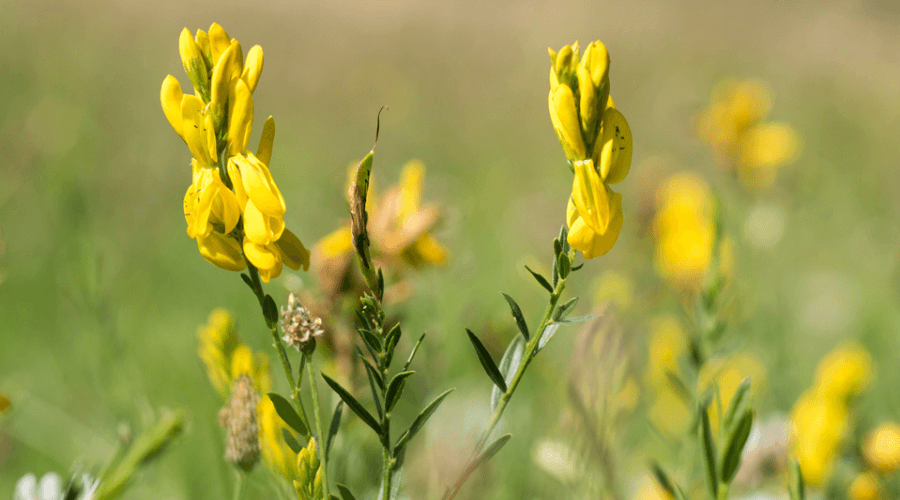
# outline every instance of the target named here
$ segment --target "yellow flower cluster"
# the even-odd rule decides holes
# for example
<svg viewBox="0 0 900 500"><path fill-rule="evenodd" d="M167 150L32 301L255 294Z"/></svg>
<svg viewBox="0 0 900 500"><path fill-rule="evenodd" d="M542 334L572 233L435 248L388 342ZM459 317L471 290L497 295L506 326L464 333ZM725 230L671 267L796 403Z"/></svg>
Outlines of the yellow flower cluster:
<svg viewBox="0 0 900 500"><path fill-rule="evenodd" d="M389 269L395 269L402 263L416 267L442 264L448 259L448 252L431 232L440 218L440 210L432 204L421 205L421 194L426 167L417 159L406 163L401 173L399 184L390 188L379 198L371 181L366 206L369 216L368 229L373 257ZM355 252L351 242L349 223L319 240L315 247L316 261L322 268L318 274L323 287L334 293L333 288L340 285Z"/></svg>
<svg viewBox="0 0 900 500"><path fill-rule="evenodd" d="M836 456L850 427L850 401L868 386L872 377L872 363L870 354L857 344L840 347L828 355L818 364L815 385L802 395L793 408L791 417L794 428L794 449L801 466L805 480L812 485L823 485L829 478L834 466Z"/></svg>
<svg viewBox="0 0 900 500"><path fill-rule="evenodd" d="M712 261L715 239L716 240L713 199L709 186L699 175L688 172L672 175L660 188L657 194L657 209L653 229L656 241L655 264L661 275L678 288L686 290L695 290L700 287ZM720 247L720 266L726 273L731 266L731 257L730 246L726 243Z"/></svg>
<svg viewBox="0 0 900 500"><path fill-rule="evenodd" d="M186 27L182 32L179 41L179 49L184 68L194 89L195 94L184 94L177 78L168 74L161 88L161 104L168 121L185 142L192 153L192 182L184 198L184 212L190 237L196 239L200 253L211 263L226 270L241 271L250 263L258 269L264 282L279 276L284 264L295 270L309 266L309 252L292 232L285 228L283 217L286 210L285 201L268 168L274 140L274 121L271 116L266 120L256 155L247 149L253 122L253 93L259 81L263 64L263 51L258 45L250 48L245 61L240 43L229 36L222 27L214 23L207 33L199 29L194 37Z"/></svg>
<svg viewBox="0 0 900 500"><path fill-rule="evenodd" d="M604 255L613 247L620 233L623 220L621 196L610 189L610 185L623 181L629 172L632 156L632 137L628 122L616 108L610 95L609 70L609 54L603 43L595 40L580 56L578 43L565 46L557 52L549 49L551 61L549 104L552 123L562 146L575 174L571 196L567 206L568 243L589 259Z"/></svg>
<svg viewBox="0 0 900 500"><path fill-rule="evenodd" d="M235 329L233 315L222 309L217 309L211 313L207 324L200 328L198 335L200 343L198 353L206 368L210 381L223 398L227 399L233 383L242 375L249 375L255 388L259 394L265 394L270 391L271 381L268 356L263 353L254 353L247 345L243 344Z"/></svg>
<svg viewBox="0 0 900 500"><path fill-rule="evenodd" d="M767 86L758 80L725 79L714 89L709 107L700 113L697 119L698 136L713 150L720 162L728 169L735 169L740 180L747 188L756 189L769 187L774 181L778 168L793 161L799 153L799 138L790 125L765 121L771 107L771 94Z"/></svg>

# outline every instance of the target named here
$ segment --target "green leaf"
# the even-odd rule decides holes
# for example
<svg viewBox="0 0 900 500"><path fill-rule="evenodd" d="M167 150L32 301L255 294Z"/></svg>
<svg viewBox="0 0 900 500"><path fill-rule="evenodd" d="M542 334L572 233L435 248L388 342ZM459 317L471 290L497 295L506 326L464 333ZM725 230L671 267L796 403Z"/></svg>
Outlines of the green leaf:
<svg viewBox="0 0 900 500"><path fill-rule="evenodd" d="M555 238L553 242L554 252L554 256L558 256L562 251L562 244L558 237L556 240Z"/></svg>
<svg viewBox="0 0 900 500"><path fill-rule="evenodd" d="M507 383L512 379L520 364L524 353L525 341L521 335L516 335L509 345L500 361L498 368ZM495 410L503 394L497 386L492 387L491 404L491 411Z"/></svg>
<svg viewBox="0 0 900 500"><path fill-rule="evenodd" d="M343 401L339 401L335 408L330 425L324 454L326 463L327 463L334 440L338 432L344 404Z"/></svg>
<svg viewBox="0 0 900 500"><path fill-rule="evenodd" d="M600 315L585 315L581 316L560 319L554 322L556 324L568 325L581 324L592 320L596 318L600 317Z"/></svg>
<svg viewBox="0 0 900 500"><path fill-rule="evenodd" d="M309 437L310 433L307 425L296 412L290 402L280 395L276 393L267 393L275 408L276 412L287 425L304 437Z"/></svg>
<svg viewBox="0 0 900 500"><path fill-rule="evenodd" d="M553 288L547 280L547 279L540 274L534 271L526 265L525 267L542 287L546 289L550 293L552 294L554 290Z"/></svg>
<svg viewBox="0 0 900 500"><path fill-rule="evenodd" d="M364 364L367 374L370 387L377 412L380 417L383 417L384 413L381 406L380 399L381 394L376 389L375 384L375 380L381 380L381 377L370 364L364 361ZM382 391L384 390L383 381L380 385Z"/></svg>
<svg viewBox="0 0 900 500"><path fill-rule="evenodd" d="M382 431L380 425L376 420L350 393L337 382L326 375L322 375L326 382L338 395L356 415L368 425L380 436Z"/></svg>
<svg viewBox="0 0 900 500"><path fill-rule="evenodd" d="M367 372L371 373L374 380L382 391L384 390L384 383L383 379L381 375L378 371L364 356L361 350L357 346L357 353L360 359L364 364L366 368Z"/></svg>
<svg viewBox="0 0 900 500"><path fill-rule="evenodd" d="M669 477L657 462L651 462L651 468L654 475L656 479L658 484L667 492L671 495L674 495L674 484Z"/></svg>
<svg viewBox="0 0 900 500"><path fill-rule="evenodd" d="M413 371L404 371L396 374L389 383L385 396L386 411L390 412L399 400L406 380L410 376L416 372Z"/></svg>
<svg viewBox="0 0 900 500"><path fill-rule="evenodd" d="M512 434L505 434L486 447L476 459L473 463L472 470L474 470L492 458L511 438Z"/></svg>
<svg viewBox="0 0 900 500"><path fill-rule="evenodd" d="M357 500L350 491L348 487L340 483L336 483L336 487L338 488L342 500Z"/></svg>
<svg viewBox="0 0 900 500"><path fill-rule="evenodd" d="M407 444L424 425L442 402L454 389L449 389L438 396L422 410L412 423L410 427L398 440L395 447L395 453L400 454Z"/></svg>
<svg viewBox="0 0 900 500"><path fill-rule="evenodd" d="M508 303L514 318L520 331L527 341L530 337L529 330L525 319L519 306L512 297L505 293L501 292L501 293Z"/></svg>
<svg viewBox="0 0 900 500"><path fill-rule="evenodd" d="M366 329L357 327L357 331L371 352L372 351L378 353L382 351L382 344L380 340L377 336L370 331Z"/></svg>
<svg viewBox="0 0 900 500"><path fill-rule="evenodd" d="M568 234L568 230L566 226L562 224L558 238L561 244L561 251L564 253L568 253L570 249L570 246L567 240Z"/></svg>
<svg viewBox="0 0 900 500"><path fill-rule="evenodd" d="M266 295L262 306L264 318L267 325L271 330L277 327L279 312L274 300L270 295Z"/></svg>
<svg viewBox="0 0 900 500"><path fill-rule="evenodd" d="M286 428L282 428L282 434L285 442L291 450L295 453L299 453L303 447L299 443L290 431Z"/></svg>
<svg viewBox="0 0 900 500"><path fill-rule="evenodd" d="M416 353L424 339L426 334L424 332L413 347L407 360L404 366L402 371L407 371Z"/></svg>
<svg viewBox="0 0 900 500"><path fill-rule="evenodd" d="M799 462L796 460L792 460L790 466L790 484L789 486L790 500L805 500L805 486L801 468Z"/></svg>
<svg viewBox="0 0 900 500"><path fill-rule="evenodd" d="M385 339L385 345L387 346L386 353L387 354L385 366L389 367L392 361L396 347L402 335L402 331L398 322L388 333Z"/></svg>
<svg viewBox="0 0 900 500"><path fill-rule="evenodd" d="M749 406L751 382L750 377L745 377L736 389L723 418L724 429L731 430L736 416L741 415L745 412L747 407Z"/></svg>
<svg viewBox="0 0 900 500"><path fill-rule="evenodd" d="M557 258L557 262L558 272L561 279L566 279L571 271L571 261L566 253L560 253Z"/></svg>
<svg viewBox="0 0 900 500"><path fill-rule="evenodd" d="M359 327L355 327L358 334L363 341L363 343L371 356L373 361L379 360L379 356L376 351L370 344L366 339L365 335L361 332L365 331Z"/></svg>
<svg viewBox="0 0 900 500"><path fill-rule="evenodd" d="M573 272L577 271L583 268L584 267L584 263L582 263L580 264L572 267L571 270Z"/></svg>
<svg viewBox="0 0 900 500"><path fill-rule="evenodd" d="M484 370L494 383L498 387L505 393L507 389L506 383L488 351L475 334L471 330L466 329L469 338L475 349L480 362Z"/></svg>
<svg viewBox="0 0 900 500"><path fill-rule="evenodd" d="M685 494L677 484L673 484L674 490L674 496L675 500L689 500L687 496Z"/></svg>
<svg viewBox="0 0 900 500"><path fill-rule="evenodd" d="M578 302L579 298L577 297L573 297L559 307L556 312L555 317L555 321L559 321L566 318L574 309Z"/></svg>
<svg viewBox="0 0 900 500"><path fill-rule="evenodd" d="M722 460L722 465L721 478L724 484L730 484L737 472L741 459L742 452L751 431L753 420L753 412L748 409L736 424L728 440Z"/></svg>
<svg viewBox="0 0 900 500"><path fill-rule="evenodd" d="M556 333L561 323L551 323L545 327L542 333L539 341L537 350L538 352L543 349L550 340Z"/></svg>
<svg viewBox="0 0 900 500"><path fill-rule="evenodd" d="M256 288L252 280L247 274L241 273L241 277L243 281L254 293L255 295L256 291Z"/></svg>
<svg viewBox="0 0 900 500"><path fill-rule="evenodd" d="M701 447L703 451L707 478L707 483L712 499L718 498L718 492L719 486L718 481L719 475L717 471L717 455L715 445L713 438L707 409L707 405L700 405L698 408L700 414L701 426Z"/></svg>

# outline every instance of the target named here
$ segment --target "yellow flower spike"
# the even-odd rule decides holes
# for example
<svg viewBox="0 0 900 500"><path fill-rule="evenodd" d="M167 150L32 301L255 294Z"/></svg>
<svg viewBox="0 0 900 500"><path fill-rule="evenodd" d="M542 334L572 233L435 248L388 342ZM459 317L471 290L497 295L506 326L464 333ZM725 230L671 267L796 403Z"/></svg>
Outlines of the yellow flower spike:
<svg viewBox="0 0 900 500"><path fill-rule="evenodd" d="M206 236L197 238L198 247L201 254L205 259L216 266L226 270L239 272L246 268L246 264L240 252L240 246L236 240L228 236L215 232L211 232Z"/></svg>
<svg viewBox="0 0 900 500"><path fill-rule="evenodd" d="M595 146L595 164L599 165L601 177L609 184L614 184L623 181L630 170L633 148L631 131L628 122L618 110L613 108L605 111L599 140Z"/></svg>
<svg viewBox="0 0 900 500"><path fill-rule="evenodd" d="M224 118L226 108L225 107L227 101L234 81L240 77L242 70L242 50L238 40L233 40L223 53L222 53L212 71L211 92L211 99L210 101L216 125L219 126Z"/></svg>
<svg viewBox="0 0 900 500"><path fill-rule="evenodd" d="M259 160L264 164L269 165L271 161L275 132L275 126L273 117L270 115L265 121L261 135L256 155Z"/></svg>
<svg viewBox="0 0 900 500"><path fill-rule="evenodd" d="M210 167L218 165L216 147L215 133L211 120L201 99L193 95L184 95L182 102L182 129L184 133L183 137L193 155L203 167Z"/></svg>
<svg viewBox="0 0 900 500"><path fill-rule="evenodd" d="M195 41L202 54L208 70L212 69L214 65L211 50L209 38L206 32L199 28L195 36Z"/></svg>
<svg viewBox="0 0 900 500"><path fill-rule="evenodd" d="M285 265L294 270L298 270L302 267L304 271L308 270L310 263L310 252L302 243L297 236L288 229L284 229L281 237L277 240L276 245L281 252L282 259Z"/></svg>
<svg viewBox="0 0 900 500"><path fill-rule="evenodd" d="M281 237L285 228L283 219L279 216L270 216L262 213L256 206L252 200L247 202L244 208L244 225L245 237L257 245L267 245L276 241Z"/></svg>
<svg viewBox="0 0 900 500"><path fill-rule="evenodd" d="M185 27L180 35L179 44L179 50L184 68L198 95L205 101L209 101L209 75L207 69L206 63L198 46L190 31Z"/></svg>
<svg viewBox="0 0 900 500"><path fill-rule="evenodd" d="M232 379L236 379L242 375L246 375L250 376L254 371L253 354L250 348L244 344L239 344L234 350L232 354L230 372Z"/></svg>
<svg viewBox="0 0 900 500"><path fill-rule="evenodd" d="M241 79L245 82L251 93L254 92L260 78L263 67L263 53L262 48L258 45L254 45L248 52L241 77Z"/></svg>
<svg viewBox="0 0 900 500"><path fill-rule="evenodd" d="M179 82L174 76L168 75L163 82L160 96L162 108L167 119L178 135L184 138L183 131L183 114L182 107L183 93Z"/></svg>
<svg viewBox="0 0 900 500"><path fill-rule="evenodd" d="M219 24L213 23L208 31L208 35L211 51L213 65L217 64L221 56L229 47L231 43L231 38Z"/></svg>
<svg viewBox="0 0 900 500"><path fill-rule="evenodd" d="M286 209L285 202L266 165L259 160L256 156L249 152L244 155L233 156L229 161L235 163L239 170L242 184L248 198L253 201L260 212L272 216L283 216Z"/></svg>
<svg viewBox="0 0 900 500"><path fill-rule="evenodd" d="M575 173L572 191L572 199L582 220L597 234L605 234L611 218L610 197L606 187L595 169L592 160L575 161L574 166Z"/></svg>
<svg viewBox="0 0 900 500"><path fill-rule="evenodd" d="M246 150L251 132L253 119L253 102L250 90L243 80L238 79L235 84L231 86L229 98L228 129L228 134L227 153L229 157L236 155Z"/></svg>
<svg viewBox="0 0 900 500"><path fill-rule="evenodd" d="M554 127L568 157L571 161L585 159L586 151L580 128L580 122L572 89L566 85L559 85L549 93L549 102L551 119Z"/></svg>
<svg viewBox="0 0 900 500"><path fill-rule="evenodd" d="M611 218L605 232L599 233L593 230L581 216L570 198L567 217L569 224L569 230L567 241L575 249L581 251L586 259L591 259L605 255L614 245L621 231L623 220L623 213L621 207L621 194L610 192L610 204Z"/></svg>

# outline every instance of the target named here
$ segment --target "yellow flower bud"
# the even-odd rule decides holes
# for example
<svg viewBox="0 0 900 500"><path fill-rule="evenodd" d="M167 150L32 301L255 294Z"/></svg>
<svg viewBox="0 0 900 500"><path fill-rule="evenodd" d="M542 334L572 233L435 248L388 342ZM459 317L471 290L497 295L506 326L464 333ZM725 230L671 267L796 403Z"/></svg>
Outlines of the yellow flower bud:
<svg viewBox="0 0 900 500"><path fill-rule="evenodd" d="M211 232L206 236L197 238L198 247L202 256L211 263L223 269L231 271L241 271L247 266L240 252L240 246L236 240L226 235L215 232Z"/></svg>
<svg viewBox="0 0 900 500"><path fill-rule="evenodd" d="M164 80L161 90L161 104L165 115L169 122L175 130L177 134L183 138L183 129L182 107L183 93L179 82L174 76L168 75Z"/></svg>
<svg viewBox="0 0 900 500"><path fill-rule="evenodd" d="M244 81L251 92L254 92L260 78L263 67L263 53L262 49L259 45L255 45L248 52L241 77Z"/></svg>
<svg viewBox="0 0 900 500"><path fill-rule="evenodd" d="M227 50L231 43L231 38L219 24L213 23L208 31L208 35L213 65L215 66L218 62L222 54Z"/></svg>
<svg viewBox="0 0 900 500"><path fill-rule="evenodd" d="M212 71L211 90L211 105L213 117L217 128L221 125L225 115L226 104L234 81L240 77L242 70L242 50L238 40L233 40L227 48L218 59L216 64Z"/></svg>
<svg viewBox="0 0 900 500"><path fill-rule="evenodd" d="M610 60L607 49L603 43L599 41L594 41L586 48L580 64L587 69L591 77L594 87L603 90L606 86L606 92L608 96L608 73Z"/></svg>
<svg viewBox="0 0 900 500"><path fill-rule="evenodd" d="M884 423L868 435L865 439L863 446L863 454L867 462L873 466L878 471L883 473L895 470L900 466L900 425L893 423Z"/></svg>
<svg viewBox="0 0 900 500"><path fill-rule="evenodd" d="M272 116L269 116L264 124L259 143L256 155L261 162L267 165L271 164L271 157L273 148L275 129L274 120Z"/></svg>
<svg viewBox="0 0 900 500"><path fill-rule="evenodd" d="M209 87L210 83L206 63L200 50L190 31L185 27L180 35L179 44L179 50L183 64L185 70L197 93L204 101L208 101L210 97L210 91Z"/></svg>
<svg viewBox="0 0 900 500"><path fill-rule="evenodd" d="M211 70L214 66L210 46L209 38L206 32L198 28L195 38L198 47L203 57L206 64L207 70Z"/></svg>
<svg viewBox="0 0 900 500"><path fill-rule="evenodd" d="M228 128L228 136L226 149L228 157L236 155L246 150L252 128L253 118L253 102L250 90L243 80L238 79L231 87L229 99Z"/></svg>
<svg viewBox="0 0 900 500"><path fill-rule="evenodd" d="M574 44L565 46L558 53L548 48L552 64L552 69L555 74L559 84L567 85L571 85L574 77L576 68L579 61L579 49L577 40Z"/></svg>
<svg viewBox="0 0 900 500"><path fill-rule="evenodd" d="M580 122L572 89L566 85L559 85L549 93L549 103L551 119L560 141L570 161L576 161L585 159L586 151L580 128Z"/></svg>
<svg viewBox="0 0 900 500"><path fill-rule="evenodd" d="M602 125L598 140L594 147L594 164L599 165L600 175L607 184L613 184L623 181L630 169L633 148L630 126L622 114L617 109L609 109L604 114Z"/></svg>

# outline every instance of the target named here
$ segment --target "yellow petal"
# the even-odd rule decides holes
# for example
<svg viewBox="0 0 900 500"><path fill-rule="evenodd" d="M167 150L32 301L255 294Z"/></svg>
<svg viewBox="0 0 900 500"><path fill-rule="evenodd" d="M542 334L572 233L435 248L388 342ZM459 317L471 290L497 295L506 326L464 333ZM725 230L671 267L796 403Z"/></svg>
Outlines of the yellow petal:
<svg viewBox="0 0 900 500"><path fill-rule="evenodd" d="M193 156L204 166L214 166L218 163L216 159L216 150L214 130L211 121L205 111L205 107L201 99L193 95L184 95L182 102L182 122L183 136Z"/></svg>
<svg viewBox="0 0 900 500"><path fill-rule="evenodd" d="M245 82L251 92L254 92L260 78L263 65L263 51L259 45L254 45L248 52L241 79Z"/></svg>
<svg viewBox="0 0 900 500"><path fill-rule="evenodd" d="M567 207L567 213L566 215L567 225L570 229L574 225L575 221L580 217L578 213L577 209L574 204L572 197L570 196L568 200Z"/></svg>
<svg viewBox="0 0 900 500"><path fill-rule="evenodd" d="M206 65L199 47L188 29L184 27L179 39L179 50L184 68L198 95L199 95L205 100L209 100L209 77Z"/></svg>
<svg viewBox="0 0 900 500"><path fill-rule="evenodd" d="M229 35L225 31L219 24L213 23L209 29L208 34L211 51L213 65L217 64L221 56L228 48L231 42Z"/></svg>
<svg viewBox="0 0 900 500"><path fill-rule="evenodd" d="M567 85L559 85L550 95L550 109L551 119L555 128L563 141L564 148L571 150L573 156L570 160L579 160L585 158L585 147L580 128L580 124L573 92Z"/></svg>
<svg viewBox="0 0 900 500"><path fill-rule="evenodd" d="M218 125L224 117L226 101L227 101L231 87L235 80L239 78L242 70L242 51L239 42L234 39L218 59L212 71L211 92L210 102Z"/></svg>
<svg viewBox="0 0 900 500"><path fill-rule="evenodd" d="M165 115L171 125L179 136L183 137L182 125L183 121L182 114L182 107L183 93L179 82L174 76L168 75L164 80L161 90L161 104Z"/></svg>
<svg viewBox="0 0 900 500"><path fill-rule="evenodd" d="M269 116L265 122L260 139L260 140L256 155L263 164L270 165L275 133L275 126L273 117Z"/></svg>
<svg viewBox="0 0 900 500"><path fill-rule="evenodd" d="M631 131L627 121L617 109L610 109L603 115L601 136L596 147L600 150L596 160L600 167L600 175L607 183L612 184L620 182L626 177L630 169L633 148Z"/></svg>
<svg viewBox="0 0 900 500"><path fill-rule="evenodd" d="M276 243L281 253L285 265L294 270L298 270L302 267L304 271L308 270L310 261L310 253L294 233L285 228L281 237Z"/></svg>
<svg viewBox="0 0 900 500"><path fill-rule="evenodd" d="M245 189L244 190L240 169L234 159L241 157L239 155L229 158L227 165L228 174L232 184L237 201L241 211L243 211L247 203L248 199Z"/></svg>
<svg viewBox="0 0 900 500"><path fill-rule="evenodd" d="M252 375L253 371L253 354L249 347L244 344L241 344L237 346L232 354L231 363L231 375L232 381L243 375Z"/></svg>
<svg viewBox="0 0 900 500"><path fill-rule="evenodd" d="M244 230L246 238L258 245L267 245L275 242L282 236L284 229L284 220L279 216L277 217L269 216L259 211L252 199L245 204L244 213Z"/></svg>
<svg viewBox="0 0 900 500"><path fill-rule="evenodd" d="M613 192L610 197L613 211L611 220L605 232L601 233L596 232L585 223L583 218L579 218L571 225L567 240L572 247L581 251L586 259L592 259L606 254L614 245L620 233L623 222L623 216L621 208L621 195Z"/></svg>
<svg viewBox="0 0 900 500"><path fill-rule="evenodd" d="M253 154L249 152L245 155L237 155L234 160L240 170L243 186L249 198L263 214L273 216L283 216L286 209L285 202L266 165L259 161Z"/></svg>
<svg viewBox="0 0 900 500"><path fill-rule="evenodd" d="M445 247L439 243L433 235L429 234L425 234L416 240L412 248L416 255L419 261L430 264L443 264L447 259L448 253Z"/></svg>
<svg viewBox="0 0 900 500"><path fill-rule="evenodd" d="M208 70L211 70L214 65L213 62L209 38L206 32L198 28L195 38L198 47L204 59Z"/></svg>
<svg viewBox="0 0 900 500"><path fill-rule="evenodd" d="M580 97L579 105L581 130L584 132L584 136L589 138L594 136L596 125L602 110L597 108L596 104L598 99L597 90L594 85L589 70L583 65L579 65L576 72L577 79Z"/></svg>
<svg viewBox="0 0 900 500"><path fill-rule="evenodd" d="M238 203L236 196L232 191L228 189L222 184L215 202L213 206L213 214L224 226L224 234L230 233L236 227L241 215L241 209ZM217 182L221 183L221 179Z"/></svg>
<svg viewBox="0 0 900 500"><path fill-rule="evenodd" d="M204 237L211 231L211 226L209 222L210 213L212 209L213 201L216 193L209 185L208 171L204 169L188 189L184 199L185 217L188 224L187 233L189 237L193 238Z"/></svg>
<svg viewBox="0 0 900 500"><path fill-rule="evenodd" d="M586 49L581 61L581 63L589 72L592 80L595 87L602 88L603 81L608 78L609 62L609 55L606 47L601 41L593 41Z"/></svg>
<svg viewBox="0 0 900 500"><path fill-rule="evenodd" d="M317 249L327 258L347 253L353 250L350 228L348 226L344 226L321 239L316 245Z"/></svg>
<svg viewBox="0 0 900 500"><path fill-rule="evenodd" d="M277 278L281 274L283 267L283 262L279 259L274 267L267 269L259 269L259 273L261 278L263 282L268 283L272 279Z"/></svg>
<svg viewBox="0 0 900 500"><path fill-rule="evenodd" d="M573 184L572 199L581 217L594 232L601 234L605 232L610 220L610 199L605 186L593 166L593 162L588 160L573 163L575 173Z"/></svg>
<svg viewBox="0 0 900 500"><path fill-rule="evenodd" d="M202 237L197 239L199 250L202 256L211 263L223 269L234 271L241 271L247 266L240 252L240 246L237 241L232 238L217 232L210 232L206 237Z"/></svg>
<svg viewBox="0 0 900 500"><path fill-rule="evenodd" d="M252 128L253 114L253 102L250 90L242 80L238 79L231 87L229 99L228 130L228 138L227 151L229 157L236 155L246 150L249 140L250 133Z"/></svg>
<svg viewBox="0 0 900 500"><path fill-rule="evenodd" d="M251 263L261 271L270 269L281 266L281 262L280 253L274 245L258 245L245 238L243 246L244 252Z"/></svg>

